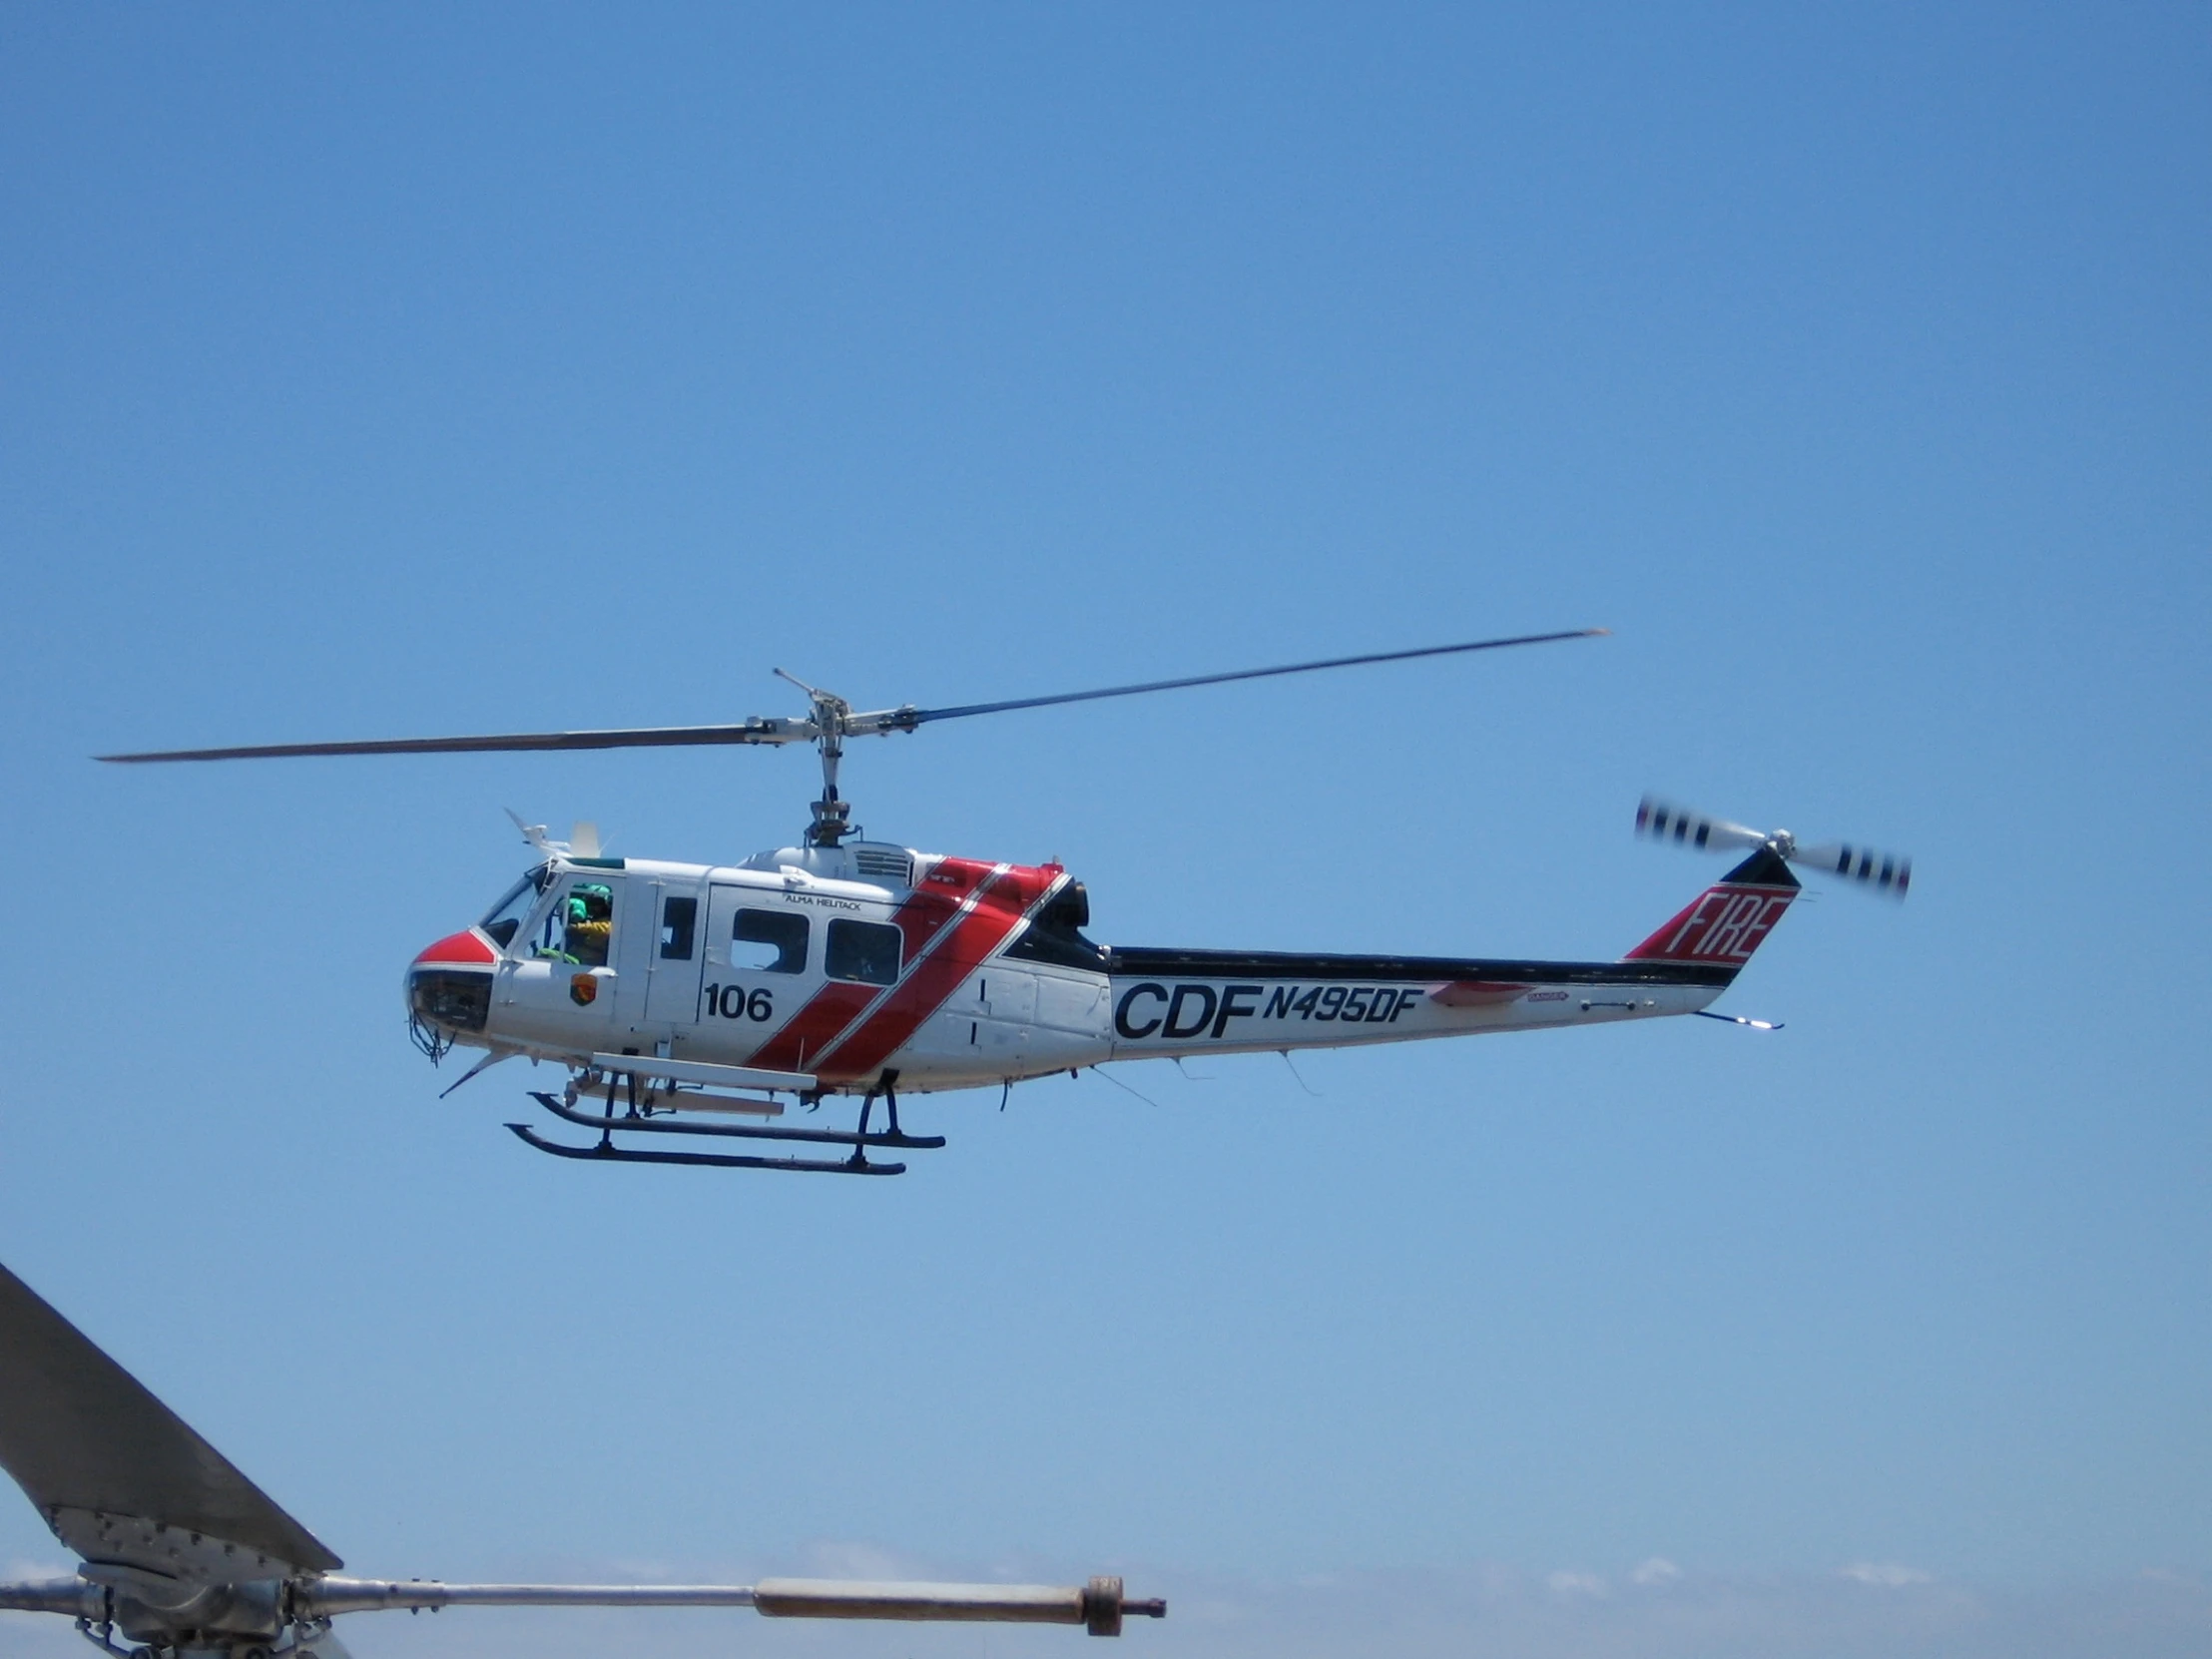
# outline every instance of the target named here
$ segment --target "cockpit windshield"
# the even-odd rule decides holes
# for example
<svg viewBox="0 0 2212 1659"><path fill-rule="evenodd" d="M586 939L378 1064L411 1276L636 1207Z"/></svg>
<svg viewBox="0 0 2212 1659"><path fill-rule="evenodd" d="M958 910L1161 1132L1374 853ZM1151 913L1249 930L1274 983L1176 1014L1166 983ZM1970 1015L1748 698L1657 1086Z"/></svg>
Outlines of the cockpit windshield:
<svg viewBox="0 0 2212 1659"><path fill-rule="evenodd" d="M510 944L544 889L550 873L551 864L541 864L526 873L486 915L480 925L502 950Z"/></svg>

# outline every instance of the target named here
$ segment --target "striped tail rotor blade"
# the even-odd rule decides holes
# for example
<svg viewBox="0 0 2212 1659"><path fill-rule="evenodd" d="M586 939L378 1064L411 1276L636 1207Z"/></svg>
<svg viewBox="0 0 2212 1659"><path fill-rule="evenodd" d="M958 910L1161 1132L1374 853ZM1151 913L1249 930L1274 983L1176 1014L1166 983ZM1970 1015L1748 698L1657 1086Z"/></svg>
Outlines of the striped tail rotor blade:
<svg viewBox="0 0 2212 1659"><path fill-rule="evenodd" d="M1911 859L1903 855L1889 853L1854 843L1826 843L1814 846L1796 848L1790 855L1794 862L1834 873L1899 899L1905 898L1911 882Z"/></svg>
<svg viewBox="0 0 2212 1659"><path fill-rule="evenodd" d="M1701 848L1748 848L1765 844L1767 836L1749 828L1705 816L1646 795L1639 806L1636 823L1637 832L1656 838Z"/></svg>

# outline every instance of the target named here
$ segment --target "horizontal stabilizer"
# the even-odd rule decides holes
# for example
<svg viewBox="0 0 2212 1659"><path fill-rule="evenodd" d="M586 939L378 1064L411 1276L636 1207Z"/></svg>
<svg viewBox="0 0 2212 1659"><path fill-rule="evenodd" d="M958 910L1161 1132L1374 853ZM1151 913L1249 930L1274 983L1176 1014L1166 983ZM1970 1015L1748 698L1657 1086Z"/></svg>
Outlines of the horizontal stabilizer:
<svg viewBox="0 0 2212 1659"><path fill-rule="evenodd" d="M59 1533L66 1514L124 1516L260 1551L276 1565L239 1562L238 1579L331 1570L343 1563L161 1401L4 1267L0 1269L0 1461ZM141 1564L131 1539L145 1529L119 1528L112 1558L177 1573L178 1555L166 1548ZM206 1582L223 1582L209 1563L192 1574Z"/></svg>

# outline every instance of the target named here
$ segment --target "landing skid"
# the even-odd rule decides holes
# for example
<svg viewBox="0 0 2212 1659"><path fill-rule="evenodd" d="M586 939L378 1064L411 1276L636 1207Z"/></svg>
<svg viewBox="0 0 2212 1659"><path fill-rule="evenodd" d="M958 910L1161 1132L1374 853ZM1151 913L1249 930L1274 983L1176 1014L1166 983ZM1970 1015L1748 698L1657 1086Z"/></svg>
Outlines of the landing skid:
<svg viewBox="0 0 2212 1659"><path fill-rule="evenodd" d="M531 1091L532 1098L561 1120L600 1133L597 1144L581 1147L545 1140L524 1124L510 1123L506 1126L529 1146L551 1154L572 1159L781 1170L808 1173L891 1175L903 1173L905 1164L868 1161L867 1149L928 1150L944 1147L945 1137L905 1135L897 1126L893 1073L887 1071L878 1088L867 1092L856 1131L666 1121L632 1109L619 1116L615 1110L618 1088L610 1079L605 1112L591 1115L550 1093ZM648 1150L614 1144L615 1133L689 1136L852 1147L851 1157L839 1160L767 1157L705 1152ZM891 1127L887 1131L868 1133L867 1124L878 1091L885 1096Z"/></svg>
<svg viewBox="0 0 2212 1659"><path fill-rule="evenodd" d="M885 1176L905 1173L904 1163L875 1163L856 1153L853 1159L831 1160L763 1157L680 1151L642 1150L615 1146L607 1141L581 1147L549 1141L538 1136L527 1124L510 1123L505 1126L531 1147L563 1158L607 1162L625 1162L792 1171L796 1172Z"/></svg>

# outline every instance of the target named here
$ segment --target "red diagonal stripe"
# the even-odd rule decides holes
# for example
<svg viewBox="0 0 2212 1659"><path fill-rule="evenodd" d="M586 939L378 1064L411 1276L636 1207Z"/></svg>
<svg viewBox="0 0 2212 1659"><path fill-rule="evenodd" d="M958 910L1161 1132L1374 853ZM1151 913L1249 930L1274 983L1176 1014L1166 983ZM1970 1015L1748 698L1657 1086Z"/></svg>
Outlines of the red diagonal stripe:
<svg viewBox="0 0 2212 1659"><path fill-rule="evenodd" d="M970 894L991 876L995 865L981 861L946 857L936 860L892 918L904 934L904 962L914 963L943 926L952 920Z"/></svg>
<svg viewBox="0 0 2212 1659"><path fill-rule="evenodd" d="M826 985L749 1057L748 1064L770 1069L806 1071L854 1020L883 993L881 987L833 981ZM988 879L995 866L974 860L945 858L937 859L891 918L903 933L905 961L912 962L952 917L978 884Z"/></svg>
<svg viewBox="0 0 2212 1659"><path fill-rule="evenodd" d="M852 1021L882 994L882 987L834 980L823 987L747 1059L747 1064L767 1069L806 1071ZM915 947L915 938L931 936L954 907L943 898L915 893L893 917L905 935L909 952Z"/></svg>
<svg viewBox="0 0 2212 1659"><path fill-rule="evenodd" d="M824 1061L834 1052L835 1064L828 1069L841 1082L864 1078L950 996L967 974L1005 940L1027 909L1062 876L1060 868L1012 866L993 880L994 865L971 859L939 858L891 919L902 930L907 970L901 982L886 993L879 987L843 982L830 982L747 1059L750 1065L825 1074ZM961 912L961 905L981 884L982 890L954 933L924 959L920 954ZM875 1032L879 1024L896 1035L878 1050ZM873 1003L879 1004L842 1043L837 1041ZM862 1064L852 1045L863 1042L870 1057ZM969 959L955 965L948 951ZM927 1003L908 1016L923 996Z"/></svg>
<svg viewBox="0 0 2212 1659"><path fill-rule="evenodd" d="M1051 886L1059 872L1015 866L986 886L975 907L959 920L951 936L907 974L892 996L817 1063L817 1073L850 1081L868 1077L942 1005L973 970L990 956L1020 923L1029 906Z"/></svg>
<svg viewBox="0 0 2212 1659"><path fill-rule="evenodd" d="M814 997L747 1060L748 1065L772 1070L811 1071L817 1069L808 1063L823 1052L856 1015L880 994L880 987L839 981L825 985Z"/></svg>

